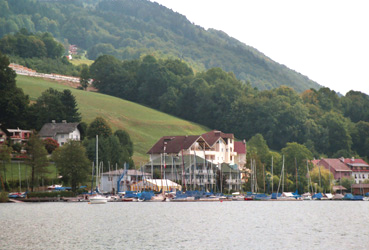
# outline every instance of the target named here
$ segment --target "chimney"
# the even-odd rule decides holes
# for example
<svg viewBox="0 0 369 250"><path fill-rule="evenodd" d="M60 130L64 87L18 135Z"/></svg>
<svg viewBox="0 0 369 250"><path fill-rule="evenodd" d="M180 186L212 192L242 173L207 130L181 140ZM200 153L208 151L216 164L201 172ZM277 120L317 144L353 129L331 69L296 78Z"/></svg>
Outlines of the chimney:
<svg viewBox="0 0 369 250"><path fill-rule="evenodd" d="M351 162L354 162L355 160L355 158L353 156L351 159Z"/></svg>
<svg viewBox="0 0 369 250"><path fill-rule="evenodd" d="M67 123L66 120L62 120L62 123L66 124Z"/></svg>
<svg viewBox="0 0 369 250"><path fill-rule="evenodd" d="M55 124L57 122L54 120L52 120L52 123Z"/></svg>

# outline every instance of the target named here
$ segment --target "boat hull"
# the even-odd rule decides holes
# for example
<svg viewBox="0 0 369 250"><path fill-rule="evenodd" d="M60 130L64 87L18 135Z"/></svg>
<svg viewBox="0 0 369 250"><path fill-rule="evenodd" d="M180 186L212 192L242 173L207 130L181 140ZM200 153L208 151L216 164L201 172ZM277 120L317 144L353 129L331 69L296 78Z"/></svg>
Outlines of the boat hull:
<svg viewBox="0 0 369 250"><path fill-rule="evenodd" d="M91 197L90 200L90 204L106 204L108 202L108 198L104 197Z"/></svg>

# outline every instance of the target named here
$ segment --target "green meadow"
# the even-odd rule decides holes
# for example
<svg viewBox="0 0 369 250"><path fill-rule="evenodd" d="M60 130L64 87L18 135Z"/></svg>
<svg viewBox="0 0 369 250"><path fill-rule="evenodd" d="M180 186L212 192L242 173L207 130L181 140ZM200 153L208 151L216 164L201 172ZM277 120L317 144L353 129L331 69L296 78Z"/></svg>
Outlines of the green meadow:
<svg viewBox="0 0 369 250"><path fill-rule="evenodd" d="M206 127L187 121L178 118L158 111L135 103L118 98L94 92L90 92L77 89L63 85L55 81L32 77L18 75L16 79L18 87L22 88L25 93L29 96L31 101L35 101L40 96L42 92L49 88L53 88L60 91L64 89L70 89L75 97L78 103L79 110L82 115L82 120L88 124L98 116L103 117L109 123L113 130L121 129L125 130L129 133L134 144L134 154L133 158L136 164L147 162L149 158L146 153L159 138L166 135L199 135L210 130Z"/></svg>
<svg viewBox="0 0 369 250"><path fill-rule="evenodd" d="M94 62L93 60L85 59L74 59L70 60L71 63L76 66L83 64L85 64L89 66Z"/></svg>

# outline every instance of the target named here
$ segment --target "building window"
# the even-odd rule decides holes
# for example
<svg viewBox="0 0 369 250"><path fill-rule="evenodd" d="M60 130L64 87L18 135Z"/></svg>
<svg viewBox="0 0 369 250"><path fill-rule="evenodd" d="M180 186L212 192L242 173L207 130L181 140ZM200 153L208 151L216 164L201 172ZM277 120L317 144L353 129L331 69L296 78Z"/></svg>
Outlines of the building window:
<svg viewBox="0 0 369 250"><path fill-rule="evenodd" d="M61 134L60 137L63 138L64 138L64 134Z"/></svg>

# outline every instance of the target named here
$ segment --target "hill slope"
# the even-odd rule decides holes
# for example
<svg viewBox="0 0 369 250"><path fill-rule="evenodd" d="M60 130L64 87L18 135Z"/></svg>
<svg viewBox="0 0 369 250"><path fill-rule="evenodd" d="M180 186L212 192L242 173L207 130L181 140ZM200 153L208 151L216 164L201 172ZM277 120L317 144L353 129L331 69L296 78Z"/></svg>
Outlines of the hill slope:
<svg viewBox="0 0 369 250"><path fill-rule="evenodd" d="M88 51L89 59L95 59L102 54L110 54L122 59L136 59L145 54L156 54L162 57L180 58L185 60L198 70L203 70L215 67L219 67L226 71L233 71L239 80L250 81L251 85L262 90L275 88L281 85L289 86L300 92L310 88L320 89L320 85L304 76L272 60L255 49L230 37L223 32L211 29L207 30L193 24L184 16L156 3L145 0L91 0L59 1L34 1L30 0L16 1L10 1L0 0L1 16L6 18L0 20L0 36L10 32L15 32L24 27L33 32L37 31L50 32L61 41L66 41Z"/></svg>
<svg viewBox="0 0 369 250"><path fill-rule="evenodd" d="M98 116L100 116L107 120L113 130L120 129L124 129L129 133L134 144L134 160L137 165L148 160L146 153L155 142L161 137L165 135L188 135L201 134L209 130L205 127L189 122L143 106L138 104L121 99L98 93L79 90L60 84L54 81L48 81L43 79L18 75L16 79L18 87L22 88L24 92L30 96L31 101L36 99L44 91L49 88L53 88L59 90L70 89L75 97L84 122L89 123Z"/></svg>

